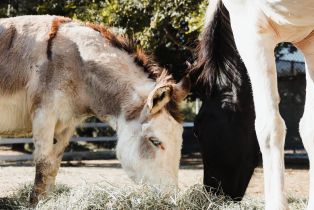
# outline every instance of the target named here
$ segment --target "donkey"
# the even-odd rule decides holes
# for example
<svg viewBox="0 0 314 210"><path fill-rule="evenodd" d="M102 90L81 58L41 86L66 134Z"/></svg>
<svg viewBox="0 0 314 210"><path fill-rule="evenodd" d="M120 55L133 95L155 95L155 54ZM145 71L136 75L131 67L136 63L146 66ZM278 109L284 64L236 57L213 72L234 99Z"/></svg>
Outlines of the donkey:
<svg viewBox="0 0 314 210"><path fill-rule="evenodd" d="M265 194L265 201L266 209L288 209L285 193L284 180L284 142L286 131L285 123L280 115L278 105L280 100L277 86L276 69L274 55L274 49L277 44L281 42L291 42L304 53L306 64L306 75L307 85L306 92L307 96L305 104L304 114L300 123L300 133L305 147L308 153L310 162L310 191L309 196L308 209L314 209L314 131L313 127L314 119L314 56L314 8L312 0L302 0L298 1L286 0L265 0L261 1L243 0L210 0L207 13L206 21L208 30L212 30L214 38L211 39L214 43L215 37L224 37L230 49L237 47L239 54L235 59L242 59L247 69L252 86L254 103L256 116L255 123L256 132L263 159ZM235 42L228 42L228 38L231 32L230 30L227 35L222 33L215 33L215 23L219 22L223 28L230 23ZM228 80L232 82L237 75L232 68L218 68L216 74L225 75ZM224 56L224 52L228 54L228 48L217 49L219 56ZM214 51L212 59L220 59L214 56ZM229 67L232 63L224 64Z"/></svg>
<svg viewBox="0 0 314 210"><path fill-rule="evenodd" d="M138 183L142 182L162 186L177 185L177 179L183 130L178 105L189 92L189 79L185 78L177 84L170 75L141 50L134 45L132 41L124 36L115 34L103 26L90 23L83 23L63 17L49 16L23 16L0 20L0 134L4 136L32 133L35 150L33 154L36 167L36 172L34 185L30 198L30 203L35 204L53 188L64 150L77 125L90 116L96 116L102 120L110 119L111 124L115 127L119 139L116 148L118 158L121 162L123 168L131 179Z"/></svg>

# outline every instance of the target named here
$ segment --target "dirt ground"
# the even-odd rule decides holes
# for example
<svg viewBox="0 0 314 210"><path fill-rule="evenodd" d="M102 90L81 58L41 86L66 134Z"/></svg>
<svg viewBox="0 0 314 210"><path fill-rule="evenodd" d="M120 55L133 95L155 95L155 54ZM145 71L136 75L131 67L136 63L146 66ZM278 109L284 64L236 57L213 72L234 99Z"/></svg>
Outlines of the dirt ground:
<svg viewBox="0 0 314 210"><path fill-rule="evenodd" d="M65 184L72 187L87 184L93 184L107 182L120 186L133 184L122 169L118 161L116 160L107 160L105 161L86 161L78 163L76 162L64 162L57 177L57 184ZM14 164L10 164L0 165L0 197L7 196L15 191L25 184L32 182L35 174L34 168L31 163L24 165ZM288 193L296 197L307 197L309 180L307 169L291 169L287 168L285 174ZM179 174L179 185L181 190L197 183L202 183L203 170L201 162L198 158L194 160L189 160L189 162L193 164L188 164L183 161ZM251 197L259 197L263 196L263 181L262 170L261 168L257 168L247 190L247 195Z"/></svg>

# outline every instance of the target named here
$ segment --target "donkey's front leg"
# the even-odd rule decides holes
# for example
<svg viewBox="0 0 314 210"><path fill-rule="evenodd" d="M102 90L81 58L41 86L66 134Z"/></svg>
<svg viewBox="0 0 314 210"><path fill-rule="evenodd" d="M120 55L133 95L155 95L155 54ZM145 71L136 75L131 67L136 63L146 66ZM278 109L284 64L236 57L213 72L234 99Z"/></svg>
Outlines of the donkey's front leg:
<svg viewBox="0 0 314 210"><path fill-rule="evenodd" d="M286 126L279 112L279 102L280 100L277 87L277 78L274 54L274 49L276 45L276 35L273 30L259 32L261 27L267 27L267 25L260 26L255 22L253 17L252 23L243 28L243 22L247 22L246 15L242 19L238 17L231 17L231 20L235 20L232 24L236 43L240 54L247 68L252 85L253 95L256 115L255 126L259 144L262 153L264 174L265 206L266 210L281 210L288 209L284 186L284 143L286 131Z"/></svg>
<svg viewBox="0 0 314 210"><path fill-rule="evenodd" d="M55 114L47 109L48 110L40 108L34 112L33 121L33 138L35 149L33 154L34 160L36 167L36 172L34 185L30 197L30 201L32 205L37 204L38 200L43 196L49 191L53 184L54 178L56 174L56 168L57 163L56 159L53 155L54 132L57 120Z"/></svg>
<svg viewBox="0 0 314 210"><path fill-rule="evenodd" d="M34 155L34 159L36 166L36 170L35 181L33 189L30 197L30 201L33 205L37 204L38 200L47 194L54 186L55 180L61 161L64 150L68 143L70 138L73 133L74 128L64 128L63 130L59 131L55 129L57 121L55 114L51 112L46 110L40 109L35 112L33 120L33 135L35 147Z"/></svg>

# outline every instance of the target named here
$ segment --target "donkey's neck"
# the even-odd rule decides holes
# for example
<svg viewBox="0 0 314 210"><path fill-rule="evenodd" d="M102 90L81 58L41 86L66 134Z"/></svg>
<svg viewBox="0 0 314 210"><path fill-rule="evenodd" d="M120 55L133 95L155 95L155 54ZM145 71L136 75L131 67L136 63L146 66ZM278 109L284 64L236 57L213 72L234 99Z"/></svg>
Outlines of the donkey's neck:
<svg viewBox="0 0 314 210"><path fill-rule="evenodd" d="M149 79L147 74L142 67L138 66L135 62L134 54L128 52L116 46L99 32L89 27L75 23L69 23L60 29L59 33L67 37L71 37L71 40L76 44L83 62L82 74L84 82L86 85L86 93L89 98L89 105L91 110L100 118L110 115L116 117L127 111L127 107L138 106L141 101L146 99L148 95L155 85L155 81Z"/></svg>
<svg viewBox="0 0 314 210"><path fill-rule="evenodd" d="M130 120L139 116L149 94L153 89L155 85L155 81L148 79L148 75L141 70L136 64L125 63L124 66L127 69L111 69L116 64L112 64L110 69L108 65L101 62L89 61L84 64L85 71L83 76L85 81L87 93L89 97L89 104L90 108L98 118L105 119L108 115L115 118L122 116L128 120Z"/></svg>

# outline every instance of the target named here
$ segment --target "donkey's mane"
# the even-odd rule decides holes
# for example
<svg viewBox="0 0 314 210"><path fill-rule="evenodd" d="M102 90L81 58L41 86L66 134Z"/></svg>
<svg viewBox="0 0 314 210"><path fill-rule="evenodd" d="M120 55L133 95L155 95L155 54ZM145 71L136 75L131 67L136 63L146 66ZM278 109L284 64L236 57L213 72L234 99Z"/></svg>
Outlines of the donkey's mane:
<svg viewBox="0 0 314 210"><path fill-rule="evenodd" d="M100 33L105 39L109 41L112 46L124 51L131 55L134 59L134 62L144 70L144 72L148 74L148 78L155 80L158 84L168 83L175 84L175 82L170 74L163 68L159 67L152 57L148 55L141 49L137 47L135 40L125 35L118 35L114 33L108 28L101 24L97 24L86 22L81 24L91 28L96 31ZM51 51L52 47L52 41L56 36L59 28L61 24L67 23L73 21L69 18L63 17L55 17L52 23L48 41L47 50L47 57L50 61L52 53ZM179 110L179 101L175 93L171 99L171 100L166 106L166 108L176 121L180 122L182 121L182 117ZM136 109L141 109L144 107L140 106ZM135 114L138 110L132 110ZM132 113L130 114L135 116L137 115Z"/></svg>
<svg viewBox="0 0 314 210"><path fill-rule="evenodd" d="M142 49L138 48L136 44L136 40L125 35L119 35L114 33L108 28L101 24L96 24L88 22L85 25L99 32L106 39L111 43L111 45L121 50L125 51L134 57L134 62L138 65L144 69L144 72L148 73L149 77L155 80L161 75L162 70L153 59L153 58L145 53Z"/></svg>
<svg viewBox="0 0 314 210"><path fill-rule="evenodd" d="M234 39L229 17L229 13L221 1L211 20L207 21L208 23L205 27L198 45L196 62L195 63L190 70L191 77L195 84L197 92L201 97L216 94L221 94L223 97L228 96L224 100L232 104L237 104L237 96L241 86L243 78L246 76L246 69L237 50Z"/></svg>
<svg viewBox="0 0 314 210"><path fill-rule="evenodd" d="M58 17L54 18L51 25L51 29L49 35L47 46L47 57L50 61L51 59L52 53L51 48L52 50L52 44L53 40L56 36L59 29L59 26L64 23L71 22L71 20L70 18L62 17Z"/></svg>

